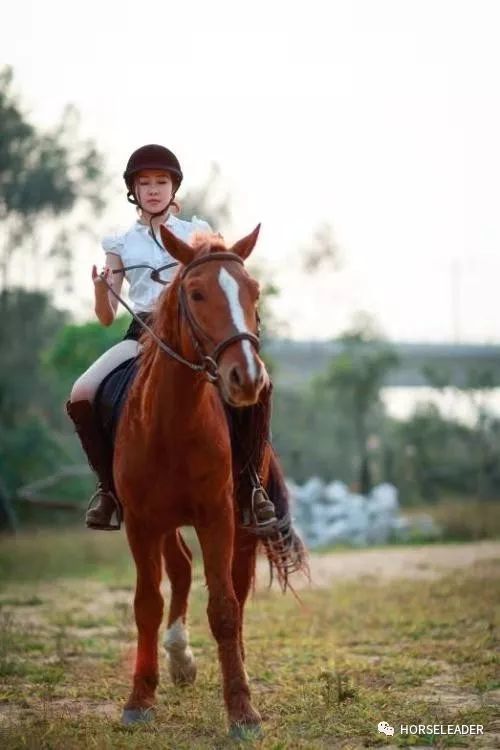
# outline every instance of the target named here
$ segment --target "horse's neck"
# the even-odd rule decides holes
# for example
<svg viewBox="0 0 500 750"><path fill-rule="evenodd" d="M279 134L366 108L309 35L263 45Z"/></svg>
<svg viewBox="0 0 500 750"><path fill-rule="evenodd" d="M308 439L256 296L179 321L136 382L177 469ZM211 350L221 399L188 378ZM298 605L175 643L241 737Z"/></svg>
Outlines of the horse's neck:
<svg viewBox="0 0 500 750"><path fill-rule="evenodd" d="M153 427L165 436L170 436L180 432L184 435L203 430L203 418L207 419L216 410L222 408L218 399L214 397L213 387L207 381L205 375L191 369L185 364L181 363L156 347L148 351L140 369L136 383L135 401L140 404L139 414L144 430L150 432ZM179 321L176 317L168 328L169 345L189 361L196 361L198 357L190 338L183 329ZM164 300L170 307L166 312L173 316L179 315L178 295L174 294L176 290L171 288L169 297Z"/></svg>
<svg viewBox="0 0 500 750"><path fill-rule="evenodd" d="M197 429L203 430L203 425L199 423L198 415L205 411L213 401L211 390L204 376L191 370L187 366L172 359L162 351L158 350L150 364L147 371L143 373L138 384L141 402L141 417L149 429L155 424L159 430L176 430L180 424L185 433L187 428L191 433Z"/></svg>

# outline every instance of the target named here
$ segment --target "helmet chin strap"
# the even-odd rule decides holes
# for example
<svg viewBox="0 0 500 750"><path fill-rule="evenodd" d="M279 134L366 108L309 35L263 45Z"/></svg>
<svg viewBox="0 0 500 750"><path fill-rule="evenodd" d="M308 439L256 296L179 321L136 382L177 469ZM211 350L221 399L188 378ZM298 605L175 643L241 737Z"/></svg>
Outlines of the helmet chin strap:
<svg viewBox="0 0 500 750"><path fill-rule="evenodd" d="M142 211L149 214L149 224L152 237L157 246L163 251L165 251L164 247L158 240L155 233L152 220L167 213L169 208L175 201L175 197L176 191L174 191L170 199L164 208L154 213L145 210L136 197L135 192L129 190L127 194L127 201L135 205Z"/></svg>

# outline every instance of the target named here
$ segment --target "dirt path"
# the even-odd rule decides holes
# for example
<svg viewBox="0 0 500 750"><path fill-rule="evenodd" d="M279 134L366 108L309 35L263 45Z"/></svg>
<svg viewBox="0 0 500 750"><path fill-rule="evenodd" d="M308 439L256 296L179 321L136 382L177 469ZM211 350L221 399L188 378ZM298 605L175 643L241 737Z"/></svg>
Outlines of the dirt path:
<svg viewBox="0 0 500 750"><path fill-rule="evenodd" d="M326 587L335 581L350 579L368 578L383 582L397 578L427 580L436 580L452 571L464 568L473 569L477 562L488 560L500 560L500 542L494 541L441 545L436 544L413 547L401 547L367 550L354 550L322 555L311 555L310 562L312 585L316 587ZM259 582L265 583L268 568L263 564L259 572ZM301 588L308 584L295 576L294 587Z"/></svg>

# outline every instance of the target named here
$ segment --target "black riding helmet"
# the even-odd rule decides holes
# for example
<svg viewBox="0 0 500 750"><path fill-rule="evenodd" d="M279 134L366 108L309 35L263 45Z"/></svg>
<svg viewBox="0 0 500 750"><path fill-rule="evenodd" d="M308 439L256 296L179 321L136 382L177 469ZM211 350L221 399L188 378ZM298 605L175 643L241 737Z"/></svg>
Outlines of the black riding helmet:
<svg viewBox="0 0 500 750"><path fill-rule="evenodd" d="M171 175L173 183L173 188L172 201L182 181L183 177L182 171L178 160L174 153L165 147L155 144L149 144L139 148L133 152L128 161L123 177L125 181L127 189L127 199L135 205L139 205L135 194L134 183L134 179L138 172L148 169L154 169L165 170Z"/></svg>

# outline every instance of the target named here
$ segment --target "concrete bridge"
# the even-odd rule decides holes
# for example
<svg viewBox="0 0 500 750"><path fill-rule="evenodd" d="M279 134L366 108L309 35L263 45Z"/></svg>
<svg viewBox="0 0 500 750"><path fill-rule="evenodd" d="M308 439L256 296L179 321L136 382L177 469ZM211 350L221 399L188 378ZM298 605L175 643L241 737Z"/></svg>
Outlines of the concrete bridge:
<svg viewBox="0 0 500 750"><path fill-rule="evenodd" d="M500 345L460 344L398 343L390 342L399 358L400 362L398 368L390 372L384 385L394 387L418 387L431 385L425 376L425 369L429 368L439 373L446 384L463 387L467 385L471 372L488 372L493 376L495 385L500 386ZM283 387L296 388L302 386L314 376L319 374L327 368L329 362L342 351L342 344L337 341L296 341L282 339L269 341L263 350L275 363L273 378L276 384Z"/></svg>

